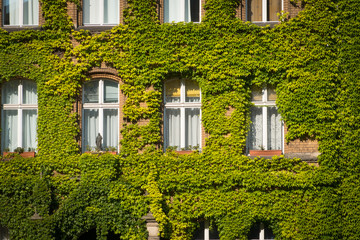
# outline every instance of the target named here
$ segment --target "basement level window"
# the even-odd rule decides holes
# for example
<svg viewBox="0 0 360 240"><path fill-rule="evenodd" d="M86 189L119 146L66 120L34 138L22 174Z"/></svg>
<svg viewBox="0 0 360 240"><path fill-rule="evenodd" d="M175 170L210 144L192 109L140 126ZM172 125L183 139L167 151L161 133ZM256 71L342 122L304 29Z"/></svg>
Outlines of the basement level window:
<svg viewBox="0 0 360 240"><path fill-rule="evenodd" d="M164 0L164 22L200 22L201 10L201 5L200 0Z"/></svg>
<svg viewBox="0 0 360 240"><path fill-rule="evenodd" d="M83 24L86 25L115 25L119 24L119 0L83 0Z"/></svg>
<svg viewBox="0 0 360 240"><path fill-rule="evenodd" d="M31 26L39 24L39 4L38 0L3 0L3 26Z"/></svg>
<svg viewBox="0 0 360 240"><path fill-rule="evenodd" d="M282 0L248 0L246 1L246 5L247 13L246 11L248 21L257 22L278 21L279 17L278 18L277 14L280 13L283 7L281 6L283 5Z"/></svg>

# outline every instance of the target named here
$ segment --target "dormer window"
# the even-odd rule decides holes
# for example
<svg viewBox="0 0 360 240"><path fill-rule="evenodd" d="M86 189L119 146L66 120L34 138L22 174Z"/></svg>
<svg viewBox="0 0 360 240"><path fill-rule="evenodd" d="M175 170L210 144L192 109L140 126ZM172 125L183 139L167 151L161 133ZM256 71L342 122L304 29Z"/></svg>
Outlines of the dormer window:
<svg viewBox="0 0 360 240"><path fill-rule="evenodd" d="M3 26L24 26L39 25L39 4L38 0L3 0Z"/></svg>
<svg viewBox="0 0 360 240"><path fill-rule="evenodd" d="M201 7L200 0L164 0L164 22L200 22L201 11Z"/></svg>
<svg viewBox="0 0 360 240"><path fill-rule="evenodd" d="M247 19L248 21L257 22L278 21L279 17L276 15L281 12L282 8L282 0L248 0L246 1L247 11Z"/></svg>

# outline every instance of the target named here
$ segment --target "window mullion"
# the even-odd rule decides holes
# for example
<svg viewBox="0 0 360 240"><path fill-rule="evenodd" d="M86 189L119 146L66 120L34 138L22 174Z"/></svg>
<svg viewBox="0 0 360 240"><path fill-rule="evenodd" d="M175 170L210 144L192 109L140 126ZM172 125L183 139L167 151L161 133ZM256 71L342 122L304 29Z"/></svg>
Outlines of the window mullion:
<svg viewBox="0 0 360 240"><path fill-rule="evenodd" d="M180 127L181 131L180 130L181 134L181 137L180 142L181 142L180 146L181 148L185 148L185 144L186 132L185 126L186 128L185 119L185 109L186 108L182 107L180 109L180 121L181 129Z"/></svg>
<svg viewBox="0 0 360 240"><path fill-rule="evenodd" d="M100 12L99 16L100 20L100 25L103 25L104 23L104 0L99 0L100 2L99 10Z"/></svg>
<svg viewBox="0 0 360 240"><path fill-rule="evenodd" d="M24 14L23 9L24 11L23 6L23 0L19 0L19 23L20 27L22 27L24 22L23 21L23 12Z"/></svg>
<svg viewBox="0 0 360 240"><path fill-rule="evenodd" d="M260 229L259 236L259 240L265 240L265 235L264 224L262 223L260 223Z"/></svg>
<svg viewBox="0 0 360 240"><path fill-rule="evenodd" d="M262 0L262 18L263 22L264 22L268 21L267 12L268 7L267 2L267 0Z"/></svg>
<svg viewBox="0 0 360 240"><path fill-rule="evenodd" d="M24 147L22 146L23 140L22 142L23 135L22 137L23 130L23 126L22 122L23 116L23 109L19 108L21 109L18 109L18 133L17 131L18 142L17 140L18 144L17 147Z"/></svg>

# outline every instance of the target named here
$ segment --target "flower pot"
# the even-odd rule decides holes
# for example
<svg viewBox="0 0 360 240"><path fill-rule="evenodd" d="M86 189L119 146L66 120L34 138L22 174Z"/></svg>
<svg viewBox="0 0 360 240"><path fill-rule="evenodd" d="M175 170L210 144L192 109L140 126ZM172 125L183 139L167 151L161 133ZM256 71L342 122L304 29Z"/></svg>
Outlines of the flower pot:
<svg viewBox="0 0 360 240"><path fill-rule="evenodd" d="M282 154L282 151L280 150L249 150L249 155L252 156L277 156Z"/></svg>

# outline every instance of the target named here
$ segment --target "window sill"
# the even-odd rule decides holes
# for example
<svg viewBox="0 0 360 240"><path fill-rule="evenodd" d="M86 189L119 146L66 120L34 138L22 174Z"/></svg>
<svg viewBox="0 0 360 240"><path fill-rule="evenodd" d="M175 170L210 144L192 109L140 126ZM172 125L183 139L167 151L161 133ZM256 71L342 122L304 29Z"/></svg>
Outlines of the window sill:
<svg viewBox="0 0 360 240"><path fill-rule="evenodd" d="M256 25L262 27L270 26L270 28L272 28L276 25L280 24L280 22L278 21L268 21L264 22L250 22L250 24Z"/></svg>
<svg viewBox="0 0 360 240"><path fill-rule="evenodd" d="M78 30L89 30L91 32L100 32L108 30L110 30L116 26L119 26L117 25L83 25L85 26L80 26L75 29Z"/></svg>
<svg viewBox="0 0 360 240"><path fill-rule="evenodd" d="M0 27L4 30L5 30L9 32L21 31L26 30L40 30L42 29L41 26L35 25L31 26L4 26Z"/></svg>
<svg viewBox="0 0 360 240"><path fill-rule="evenodd" d="M19 154L21 155L19 156L22 156L24 158L28 158L35 157L35 152L24 152ZM7 157L7 155L12 154L17 154L19 153L11 152L3 152L3 157Z"/></svg>
<svg viewBox="0 0 360 240"><path fill-rule="evenodd" d="M90 151L86 151L83 153L92 154L99 154L97 155L104 154L108 154L106 153L113 155L117 155L117 152L115 151L104 151L94 152Z"/></svg>
<svg viewBox="0 0 360 240"><path fill-rule="evenodd" d="M194 150L181 150L179 151L175 151L177 154L182 155L190 154L198 151Z"/></svg>
<svg viewBox="0 0 360 240"><path fill-rule="evenodd" d="M282 150L249 150L249 156L278 156L282 154Z"/></svg>

